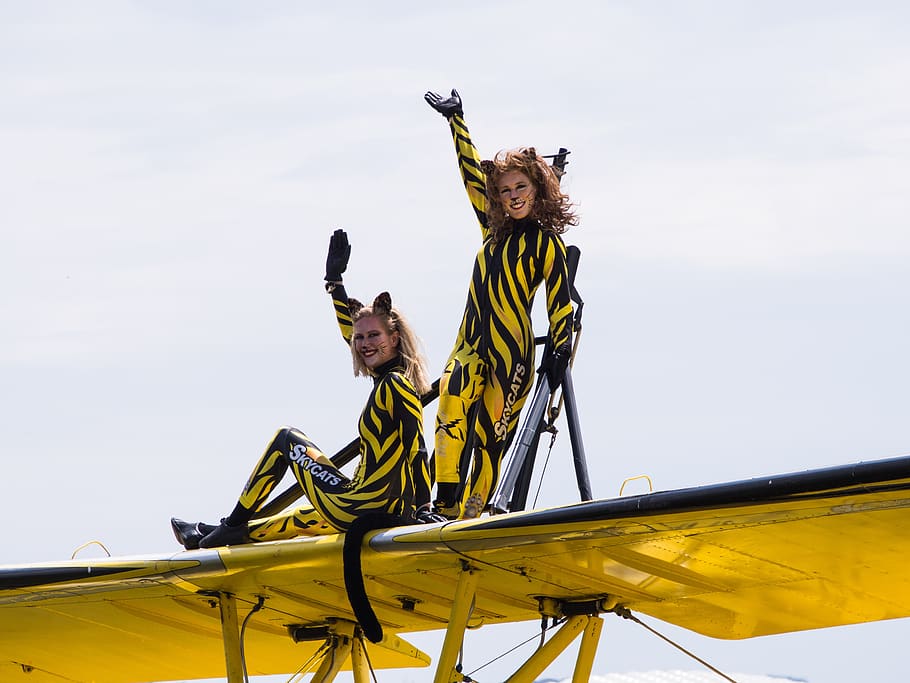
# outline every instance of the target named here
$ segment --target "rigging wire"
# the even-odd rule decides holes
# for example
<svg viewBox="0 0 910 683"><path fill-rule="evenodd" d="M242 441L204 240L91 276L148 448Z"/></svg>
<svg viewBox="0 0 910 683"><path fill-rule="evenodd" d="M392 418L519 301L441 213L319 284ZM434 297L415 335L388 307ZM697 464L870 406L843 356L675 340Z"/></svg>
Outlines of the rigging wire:
<svg viewBox="0 0 910 683"><path fill-rule="evenodd" d="M367 663L367 665L374 683L378 683L366 646L362 631L358 627L355 637L360 643L362 652Z"/></svg>
<svg viewBox="0 0 910 683"><path fill-rule="evenodd" d="M326 639L320 647L313 653L309 659L305 661L303 665L289 678L287 683L294 683L295 680L301 680L301 678L311 672L309 670L313 663L319 659L322 655L323 651L327 649L332 641L332 637Z"/></svg>
<svg viewBox="0 0 910 683"><path fill-rule="evenodd" d="M737 683L737 681L724 673L706 661L672 640L655 629L646 624L640 619L631 613L628 608L618 606L612 610L617 616L633 621L674 647L731 683Z"/></svg>
<svg viewBox="0 0 910 683"><path fill-rule="evenodd" d="M245 659L245 647L244 643L246 626L251 617L263 607L265 599L265 597L261 595L257 597L257 602L243 620L240 630L240 659L245 683L249 683L249 679Z"/></svg>
<svg viewBox="0 0 910 683"><path fill-rule="evenodd" d="M462 640L461 645L459 649L457 662L456 665L456 669L460 674L463 666L464 644L464 640ZM473 595L467 619L469 621L476 607L476 595ZM464 680L470 680L469 677Z"/></svg>
<svg viewBox="0 0 910 683"><path fill-rule="evenodd" d="M537 634L517 644L511 648L483 664L470 672L467 676L472 676L482 669L505 657L538 638ZM564 618L558 620L554 618L550 626L546 627L542 622L542 628L541 639L544 632L552 629L566 621ZM473 680L467 678L464 680Z"/></svg>
<svg viewBox="0 0 910 683"><path fill-rule="evenodd" d="M644 628L730 683L738 683L735 679L729 676L708 662L647 624L637 617L627 608L616 606L611 612L624 619L630 620ZM481 670L505 657L538 638L536 634L486 662L465 675L464 681L473 681L471 677ZM567 621L566 617L560 618L553 618L547 627L547 617L542 617L541 622L541 630L537 649L543 648L545 632L561 625ZM460 656L458 670L461 671Z"/></svg>
<svg viewBox="0 0 910 683"><path fill-rule="evenodd" d="M539 479L532 507L536 508L540 492L554 444L558 433L558 430L551 424L547 431L550 431L551 435L550 443L548 448L547 453Z"/></svg>

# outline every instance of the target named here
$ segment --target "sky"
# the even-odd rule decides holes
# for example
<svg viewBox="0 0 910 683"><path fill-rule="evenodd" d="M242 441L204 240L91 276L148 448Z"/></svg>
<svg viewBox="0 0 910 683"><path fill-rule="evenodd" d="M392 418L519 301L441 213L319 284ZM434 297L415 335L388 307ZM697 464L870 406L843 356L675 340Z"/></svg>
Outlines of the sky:
<svg viewBox="0 0 910 683"><path fill-rule="evenodd" d="M910 7L900 2L779 1L601 2L326 3L206 1L60 2L0 0L0 447L5 485L0 511L10 530L0 549L0 565L61 560L92 539L117 556L174 551L169 517L215 520L229 512L252 465L278 426L295 424L330 452L350 441L370 383L354 378L322 285L328 236L342 226L353 243L347 290L364 301L387 289L421 336L435 376L455 341L479 233L459 178L447 125L423 100L424 91L459 89L474 141L484 157L518 145L571 149L565 185L582 220L564 237L583 252L576 284L586 304L574 379L594 496L614 497L627 478L647 473L656 491L908 455L910 292ZM910 669L892 645L910 637L908 620L735 642L718 641L649 621L721 670L794 676L816 683L882 679ZM631 622L607 620L594 672L698 668L692 661ZM564 422L537 500L540 507L576 501ZM498 655L490 647L535 636L533 624L467 634L466 671ZM439 633L410 638L435 659ZM476 674L501 680L516 666L513 660ZM569 676L574 652L551 667L553 676ZM423 683L431 673L417 670L395 679ZM625 489L643 493L643 479ZM79 557L103 554L91 545Z"/></svg>

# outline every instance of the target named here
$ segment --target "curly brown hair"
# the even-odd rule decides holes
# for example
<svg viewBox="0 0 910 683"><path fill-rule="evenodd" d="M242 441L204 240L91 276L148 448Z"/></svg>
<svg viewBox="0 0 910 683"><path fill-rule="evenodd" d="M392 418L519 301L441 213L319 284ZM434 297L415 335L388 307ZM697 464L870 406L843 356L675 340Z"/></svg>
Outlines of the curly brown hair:
<svg viewBox="0 0 910 683"><path fill-rule="evenodd" d="M485 160L480 164L486 179L487 215L493 241L499 241L513 229L514 220L506 213L499 195L498 181L506 172L517 171L523 173L531 180L536 196L532 206L531 216L546 230L559 234L566 232L570 226L577 226L578 220L568 196L561 191L559 177L554 169L536 151L533 146L499 151L493 160Z"/></svg>

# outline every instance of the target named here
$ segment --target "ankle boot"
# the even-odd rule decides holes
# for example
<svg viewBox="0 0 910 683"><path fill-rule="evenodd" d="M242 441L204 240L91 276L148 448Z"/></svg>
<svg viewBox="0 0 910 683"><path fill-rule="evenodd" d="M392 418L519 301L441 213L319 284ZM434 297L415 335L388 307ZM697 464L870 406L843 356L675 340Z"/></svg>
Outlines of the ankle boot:
<svg viewBox="0 0 910 683"><path fill-rule="evenodd" d="M171 526L177 541L188 550L199 548L199 542L208 534L215 530L217 526L201 522L193 523L187 522L177 518L171 518Z"/></svg>
<svg viewBox="0 0 910 683"><path fill-rule="evenodd" d="M246 523L235 526L227 525L223 518L221 523L199 541L199 548L212 548L233 545L243 544L251 542L248 533L248 527Z"/></svg>

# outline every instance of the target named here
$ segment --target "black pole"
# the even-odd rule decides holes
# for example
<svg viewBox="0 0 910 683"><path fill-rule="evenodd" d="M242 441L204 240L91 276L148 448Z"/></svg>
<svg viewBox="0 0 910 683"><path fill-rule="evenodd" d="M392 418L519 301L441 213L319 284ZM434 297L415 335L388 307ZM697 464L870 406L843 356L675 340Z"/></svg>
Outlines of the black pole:
<svg viewBox="0 0 910 683"><path fill-rule="evenodd" d="M491 501L491 507L494 512L508 512L510 508L509 503L512 498L521 470L530 451L531 446L539 437L540 430L548 404L551 391L546 375L542 375L538 384L529 408L516 434L517 442L505 469L496 492Z"/></svg>
<svg viewBox="0 0 910 683"><path fill-rule="evenodd" d="M536 431L531 443L528 448L528 453L524 463L520 471L518 479L509 504L509 511L512 512L526 509L528 495L533 472L539 447L540 438L546 422L542 420Z"/></svg>
<svg viewBox="0 0 910 683"><path fill-rule="evenodd" d="M580 425L578 418L577 409L571 372L571 368L566 368L563 380L563 394L576 474L578 488L582 501L592 500L592 495Z"/></svg>

